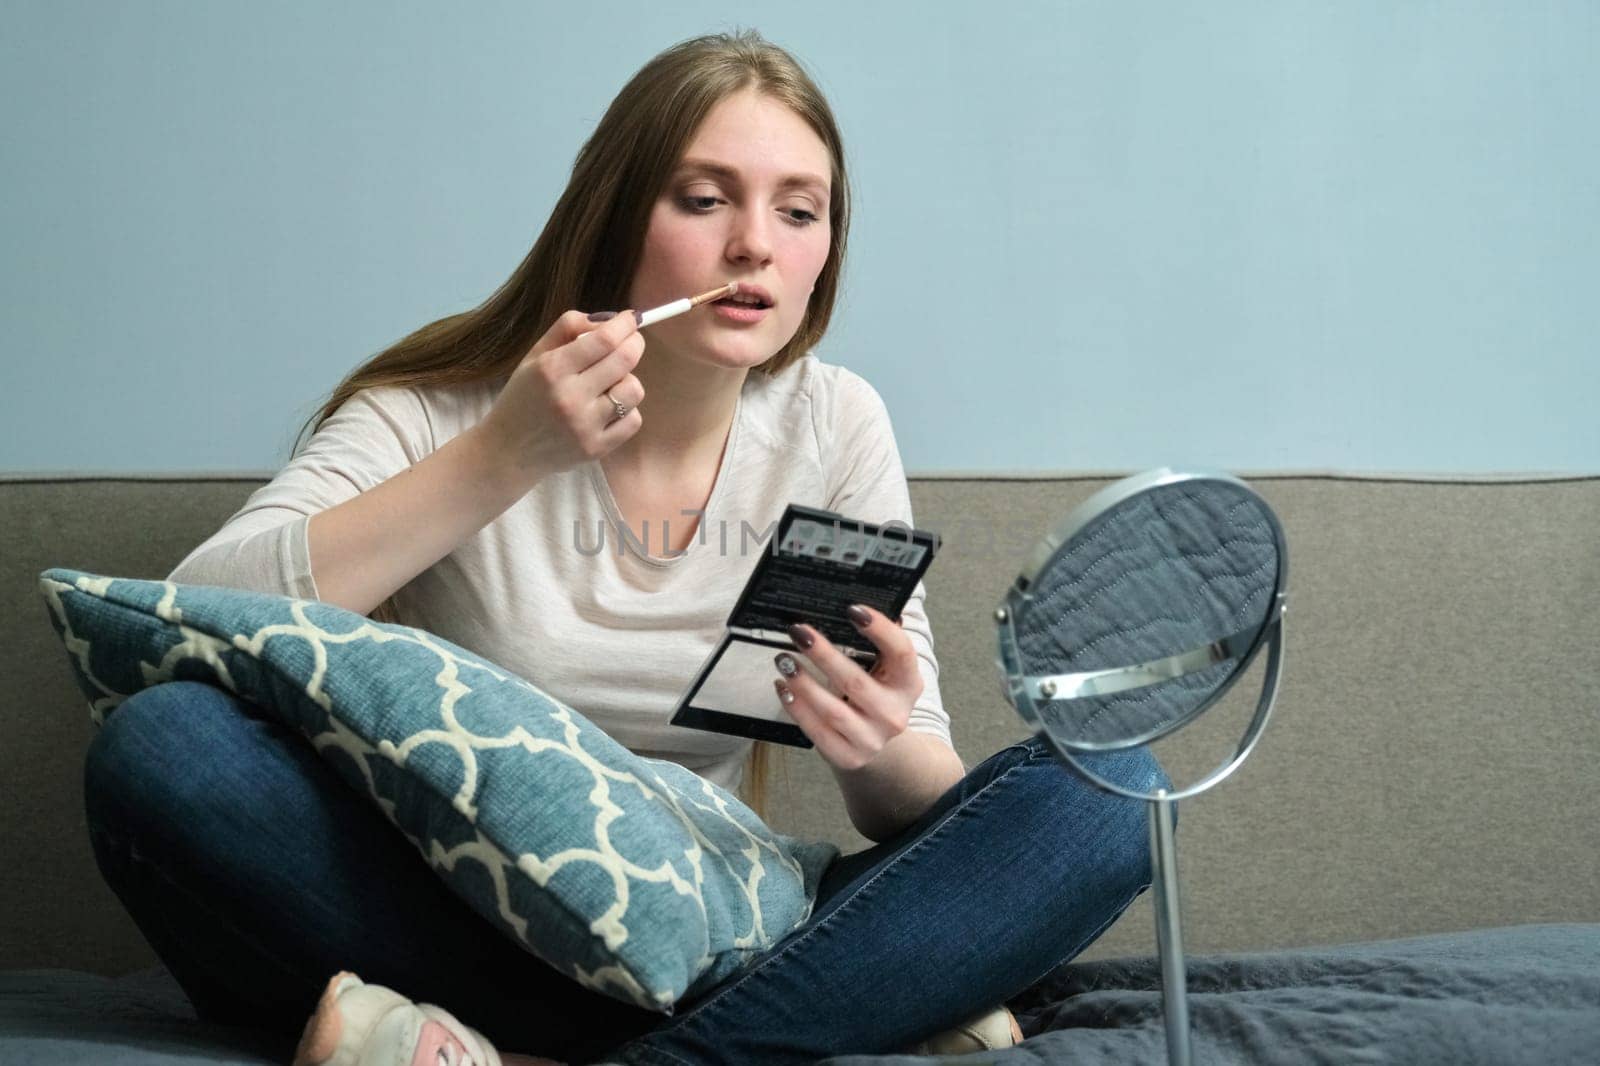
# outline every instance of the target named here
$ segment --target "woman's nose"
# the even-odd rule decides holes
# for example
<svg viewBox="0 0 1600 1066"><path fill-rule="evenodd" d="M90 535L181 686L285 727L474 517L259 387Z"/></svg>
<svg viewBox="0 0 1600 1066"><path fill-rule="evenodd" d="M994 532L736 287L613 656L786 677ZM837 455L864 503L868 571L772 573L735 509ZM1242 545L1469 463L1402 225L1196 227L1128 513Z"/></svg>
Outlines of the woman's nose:
<svg viewBox="0 0 1600 1066"><path fill-rule="evenodd" d="M729 259L736 262L748 261L758 263L768 262L772 257L772 245L767 212L752 208L738 213L729 237L727 254Z"/></svg>

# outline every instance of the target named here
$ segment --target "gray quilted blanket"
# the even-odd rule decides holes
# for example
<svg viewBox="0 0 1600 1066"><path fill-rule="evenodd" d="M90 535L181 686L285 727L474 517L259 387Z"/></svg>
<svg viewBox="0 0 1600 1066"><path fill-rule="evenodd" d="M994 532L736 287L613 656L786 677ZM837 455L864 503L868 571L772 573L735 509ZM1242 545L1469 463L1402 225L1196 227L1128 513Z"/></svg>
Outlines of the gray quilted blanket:
<svg viewBox="0 0 1600 1066"><path fill-rule="evenodd" d="M1188 987L1195 1064L1363 1064L1497 1066L1600 1063L1600 924L1524 926L1268 953L1200 956L1188 960ZM847 1056L828 1059L828 1066L889 1066L1071 1064L1165 1064L1166 1050L1157 959L1137 958L1066 965L1011 1003L1027 1038L1021 1046L1002 1052L938 1059L910 1056Z"/></svg>
<svg viewBox="0 0 1600 1066"><path fill-rule="evenodd" d="M1211 1064L1551 1065L1600 1063L1600 924L1525 926L1300 950L1191 957L1188 981L1196 1066ZM116 979L59 971L0 972L0 1063L65 1064L112 1062L156 1066L205 1063L258 1064L284 1061L245 1034L198 1024L176 987L152 974ZM1158 1064L1166 1062L1158 963L1151 957L1065 965L1012 1002L1028 1039L1008 1051L955 1057L847 1056L830 1058L825 1066L917 1066Z"/></svg>

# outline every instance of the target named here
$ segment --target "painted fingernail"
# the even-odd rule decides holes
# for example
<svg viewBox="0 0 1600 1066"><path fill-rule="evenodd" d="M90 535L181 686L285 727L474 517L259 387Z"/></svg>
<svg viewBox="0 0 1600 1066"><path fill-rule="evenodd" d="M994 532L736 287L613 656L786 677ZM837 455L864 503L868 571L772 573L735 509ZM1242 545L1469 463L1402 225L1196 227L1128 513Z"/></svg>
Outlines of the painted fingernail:
<svg viewBox="0 0 1600 1066"><path fill-rule="evenodd" d="M636 320L636 326L642 327L643 323L643 313L637 310L633 310L632 312Z"/></svg>
<svg viewBox="0 0 1600 1066"><path fill-rule="evenodd" d="M863 628L869 625L871 621L871 615L865 608L860 605L850 605L847 609L847 615L853 624Z"/></svg>
<svg viewBox="0 0 1600 1066"><path fill-rule="evenodd" d="M781 702L787 705L793 703L795 696L782 681L775 680L774 683L778 696Z"/></svg>
<svg viewBox="0 0 1600 1066"><path fill-rule="evenodd" d="M797 662L787 653L779 653L775 658L777 669L786 677L794 677L798 672Z"/></svg>
<svg viewBox="0 0 1600 1066"><path fill-rule="evenodd" d="M802 650L809 650L814 642L814 638L806 626L795 624L788 627L788 632L795 644Z"/></svg>
<svg viewBox="0 0 1600 1066"><path fill-rule="evenodd" d="M590 322L603 322L615 317L617 313L613 311L591 313L587 317Z"/></svg>

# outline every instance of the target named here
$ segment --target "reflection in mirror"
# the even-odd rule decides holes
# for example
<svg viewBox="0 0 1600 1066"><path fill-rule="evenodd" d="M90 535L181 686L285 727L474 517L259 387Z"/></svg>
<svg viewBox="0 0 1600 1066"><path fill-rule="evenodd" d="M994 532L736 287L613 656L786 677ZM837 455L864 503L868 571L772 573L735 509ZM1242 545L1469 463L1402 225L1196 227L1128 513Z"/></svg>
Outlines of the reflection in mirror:
<svg viewBox="0 0 1600 1066"><path fill-rule="evenodd" d="M1193 717L1222 694L1257 643L1278 589L1280 562L1276 524L1263 502L1245 486L1227 481L1193 479L1155 486L1107 509L1070 537L1041 571L1014 614L1017 652L1041 721L1059 743L1087 749L1130 746L1161 736ZM1146 674L1095 675L1145 665ZM1061 675L1084 675L1075 690Z"/></svg>

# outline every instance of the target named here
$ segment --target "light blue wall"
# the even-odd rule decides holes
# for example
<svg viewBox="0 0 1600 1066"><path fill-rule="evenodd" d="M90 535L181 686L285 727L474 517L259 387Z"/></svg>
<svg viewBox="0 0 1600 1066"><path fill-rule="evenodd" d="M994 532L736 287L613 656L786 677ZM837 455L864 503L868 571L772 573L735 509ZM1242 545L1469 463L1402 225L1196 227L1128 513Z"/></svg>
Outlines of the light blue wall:
<svg viewBox="0 0 1600 1066"><path fill-rule="evenodd" d="M476 304L508 275L541 229L578 148L615 92L652 53L695 33L752 25L808 63L841 117L858 197L844 300L821 357L857 368L885 395L909 470L1127 470L1174 462L1240 469L1472 472L1600 470L1597 279L1600 275L1600 6L1593 3L878 3L289 3L6 0L0 46L2 364L0 470L265 470L281 465L298 424L350 367L422 323Z"/></svg>

